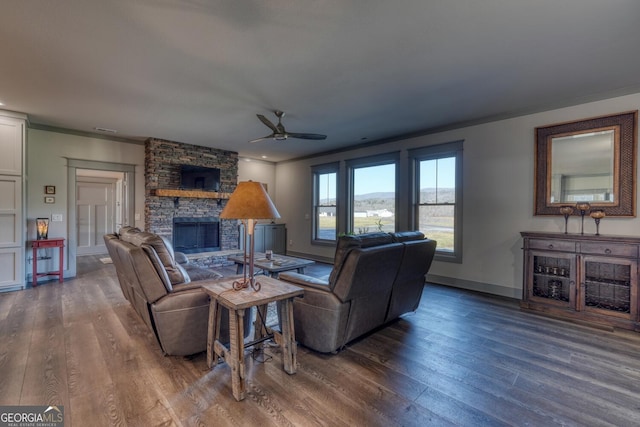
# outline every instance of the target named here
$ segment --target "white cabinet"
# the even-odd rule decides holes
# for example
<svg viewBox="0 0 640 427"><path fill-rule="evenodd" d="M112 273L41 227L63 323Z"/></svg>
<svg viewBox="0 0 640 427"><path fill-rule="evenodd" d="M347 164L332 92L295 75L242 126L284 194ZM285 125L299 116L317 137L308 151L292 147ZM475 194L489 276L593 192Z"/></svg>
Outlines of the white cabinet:
<svg viewBox="0 0 640 427"><path fill-rule="evenodd" d="M26 239L24 197L24 169L25 131L26 117L21 117L12 113L0 111L0 291L14 290L24 288L25 280L25 243Z"/></svg>
<svg viewBox="0 0 640 427"><path fill-rule="evenodd" d="M25 120L4 116L2 111L0 111L0 175L13 175L22 176L23 171L24 127Z"/></svg>

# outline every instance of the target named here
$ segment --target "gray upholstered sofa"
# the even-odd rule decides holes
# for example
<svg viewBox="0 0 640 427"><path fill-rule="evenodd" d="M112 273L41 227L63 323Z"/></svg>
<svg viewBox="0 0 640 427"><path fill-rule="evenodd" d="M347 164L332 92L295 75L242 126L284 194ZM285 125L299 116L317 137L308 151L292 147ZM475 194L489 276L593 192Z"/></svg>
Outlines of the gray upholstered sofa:
<svg viewBox="0 0 640 427"><path fill-rule="evenodd" d="M203 281L217 280L222 276L215 271L177 262L175 258L182 259L180 253L175 254L170 243L156 234L141 231L133 227L123 227L118 234L108 234L103 237L114 265L123 294L146 324L154 333L164 353L168 355L190 355L206 350L209 306L209 297L201 288ZM222 337L228 336L228 316L222 315ZM250 330L250 318L245 325L245 335Z"/></svg>
<svg viewBox="0 0 640 427"><path fill-rule="evenodd" d="M319 352L335 352L351 341L397 318L402 314L417 310L425 283L425 276L429 269L435 253L436 241L425 238L421 232L402 232L398 233L371 233L355 236L343 236L338 239L333 269L327 281L296 273L281 273L279 279L305 287L304 297L294 299L294 317L296 340L304 345Z"/></svg>

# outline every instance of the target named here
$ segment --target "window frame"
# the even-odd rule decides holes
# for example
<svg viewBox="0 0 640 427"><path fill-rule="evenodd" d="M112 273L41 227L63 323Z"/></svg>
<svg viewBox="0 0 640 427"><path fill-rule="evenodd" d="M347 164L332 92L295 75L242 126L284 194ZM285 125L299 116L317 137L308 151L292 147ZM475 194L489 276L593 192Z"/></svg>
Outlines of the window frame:
<svg viewBox="0 0 640 427"><path fill-rule="evenodd" d="M311 240L312 244L323 245L335 245L337 241L339 232L339 216L340 194L340 165L338 161L326 164L311 166L312 176L312 211ZM334 206L336 214L336 225L335 230L336 234L334 239L323 239L318 237L318 219L317 210L322 206ZM336 176L335 188L336 198L335 205L320 205L319 202L320 191L319 186L319 179L320 175L330 174L335 172Z"/></svg>
<svg viewBox="0 0 640 427"><path fill-rule="evenodd" d="M437 250L434 260L458 263L462 263L463 247L462 249L463 235L462 225L463 219L463 210L462 203L463 199L462 184L463 175L462 171L463 159L463 140L408 150L411 167L411 194L410 223L415 230L419 230L419 212L420 206L434 204L420 204L420 161L442 159L450 157L455 157L455 190L454 215L454 247L453 252Z"/></svg>
<svg viewBox="0 0 640 427"><path fill-rule="evenodd" d="M354 228L354 211L354 177L355 169L393 164L395 167L395 198L394 229L398 230L399 225L400 191L399 193L400 173L400 151L388 153L365 157L351 159L346 161L347 175L347 181L346 202L347 206L345 226L346 230L350 233L355 233Z"/></svg>

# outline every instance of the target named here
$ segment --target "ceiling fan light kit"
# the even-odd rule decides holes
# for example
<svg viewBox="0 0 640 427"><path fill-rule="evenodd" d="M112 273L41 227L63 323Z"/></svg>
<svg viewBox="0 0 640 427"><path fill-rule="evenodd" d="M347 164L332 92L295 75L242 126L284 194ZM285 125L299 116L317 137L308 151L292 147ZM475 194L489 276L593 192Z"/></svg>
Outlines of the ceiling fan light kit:
<svg viewBox="0 0 640 427"><path fill-rule="evenodd" d="M263 115L257 113L257 116L261 122L273 131L270 135L249 141L251 143L259 142L264 140L271 139L278 141L286 140L290 138L313 140L322 140L326 139L326 135L307 133L301 133L287 132L281 121L285 114L285 113L277 109L274 113L278 119L278 123L274 124Z"/></svg>

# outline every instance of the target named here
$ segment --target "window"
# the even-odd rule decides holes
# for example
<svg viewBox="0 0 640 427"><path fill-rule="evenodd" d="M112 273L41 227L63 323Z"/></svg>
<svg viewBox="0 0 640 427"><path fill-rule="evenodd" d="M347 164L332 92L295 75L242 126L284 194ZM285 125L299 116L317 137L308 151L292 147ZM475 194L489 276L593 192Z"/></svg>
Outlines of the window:
<svg viewBox="0 0 640 427"><path fill-rule="evenodd" d="M397 208L396 187L396 171L397 155L364 159L359 159L348 163L350 174L350 223L348 229L355 234L360 234L377 231L394 232L396 227L396 212Z"/></svg>
<svg viewBox="0 0 640 427"><path fill-rule="evenodd" d="M313 201L314 222L313 229L313 240L317 242L327 241L328 242L335 242L337 235L337 192L338 164L318 166L313 168L313 192L314 196Z"/></svg>
<svg viewBox="0 0 640 427"><path fill-rule="evenodd" d="M443 145L411 150L410 155L414 162L415 177L414 184L414 194L415 206L413 222L414 228L420 230L428 237L437 241L437 259L461 262L461 175L462 141Z"/></svg>

